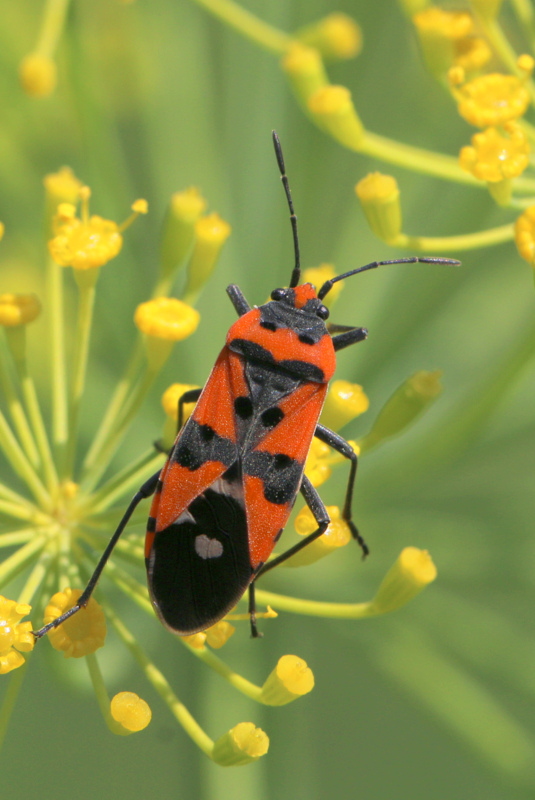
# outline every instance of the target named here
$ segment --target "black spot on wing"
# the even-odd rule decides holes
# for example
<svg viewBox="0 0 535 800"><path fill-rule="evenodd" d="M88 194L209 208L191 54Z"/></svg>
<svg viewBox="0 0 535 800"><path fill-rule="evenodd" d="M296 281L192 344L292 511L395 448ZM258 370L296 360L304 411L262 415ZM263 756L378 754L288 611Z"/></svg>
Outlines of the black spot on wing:
<svg viewBox="0 0 535 800"><path fill-rule="evenodd" d="M284 417L284 412L277 406L268 409L261 414L261 420L263 425L268 428L272 428L281 422Z"/></svg>
<svg viewBox="0 0 535 800"><path fill-rule="evenodd" d="M243 472L248 475L259 478L263 481L264 489L264 496L267 501L277 505L286 504L294 500L300 485L303 471L303 465L284 453L273 454L263 451L253 451L245 457L243 464Z"/></svg>
<svg viewBox="0 0 535 800"><path fill-rule="evenodd" d="M220 479L195 500L176 522L156 534L147 566L150 593L157 612L165 625L176 633L187 635L204 630L218 621L236 605L253 577L248 546L246 516L240 492L242 482Z"/></svg>
<svg viewBox="0 0 535 800"><path fill-rule="evenodd" d="M200 424L191 418L184 428L174 448L171 458L182 467L195 471L208 461L217 461L229 466L236 460L236 445L228 439L220 436L208 425Z"/></svg>
<svg viewBox="0 0 535 800"><path fill-rule="evenodd" d="M253 404L250 398L246 396L240 396L235 399L234 404L234 408L237 415L240 419L248 419L252 416L253 412Z"/></svg>

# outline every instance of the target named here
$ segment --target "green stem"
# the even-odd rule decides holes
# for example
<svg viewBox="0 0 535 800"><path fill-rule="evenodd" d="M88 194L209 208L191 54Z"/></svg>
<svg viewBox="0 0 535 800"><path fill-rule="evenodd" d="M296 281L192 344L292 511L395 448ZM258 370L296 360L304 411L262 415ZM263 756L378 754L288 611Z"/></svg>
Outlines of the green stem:
<svg viewBox="0 0 535 800"><path fill-rule="evenodd" d="M95 654L91 652L85 658L94 690L100 710L108 728L115 734L124 735L128 733L125 728L112 717L110 709L110 699L105 685L97 658Z"/></svg>
<svg viewBox="0 0 535 800"><path fill-rule="evenodd" d="M187 641L182 640L183 643L192 654L212 669L236 689L246 696L258 702L261 702L262 687L257 686L234 671L211 651L209 648L205 647L201 649L192 647Z"/></svg>
<svg viewBox="0 0 535 800"><path fill-rule="evenodd" d="M445 252L470 250L483 247L493 246L514 239L514 224L508 224L483 231L461 235L438 237L412 236L401 233L396 239L389 242L391 246L400 247L421 252Z"/></svg>
<svg viewBox="0 0 535 800"><path fill-rule="evenodd" d="M365 130L363 137L352 149L374 158L421 173L460 183L467 184L481 188L486 188L485 184L478 180L469 173L461 169L456 158L433 152L392 140Z"/></svg>
<svg viewBox="0 0 535 800"><path fill-rule="evenodd" d="M66 16L70 0L47 0L41 29L35 49L35 51L44 56L53 57L58 44L59 39L63 30Z"/></svg>
<svg viewBox="0 0 535 800"><path fill-rule="evenodd" d="M107 439L114 427L127 399L131 394L133 382L140 369L143 355L143 345L141 337L139 337L123 376L118 383L98 431L84 461L83 470L88 471L94 466Z"/></svg>
<svg viewBox="0 0 535 800"><path fill-rule="evenodd" d="M82 487L85 492L90 492L98 482L108 466L110 461L129 427L133 421L158 373L147 369L134 388L124 406L121 414L116 421L114 429L110 433L93 463L92 469L88 470L82 481Z"/></svg>
<svg viewBox="0 0 535 800"><path fill-rule="evenodd" d="M380 613L376 609L371 601L359 603L341 603L314 601L280 595L267 591L256 589L256 598L260 603L271 606L276 610L283 610L298 614L311 616L348 619L362 619L376 616Z"/></svg>
<svg viewBox="0 0 535 800"><path fill-rule="evenodd" d="M99 269L95 268L88 270L75 270L76 281L80 292L73 372L73 380L70 395L68 433L68 438L63 473L64 478L70 477L73 473L76 449L81 402L84 392L91 330L97 281Z"/></svg>
<svg viewBox="0 0 535 800"><path fill-rule="evenodd" d="M162 698L179 723L194 742L210 758L214 744L175 694L164 676L149 659L130 632L118 617L108 603L104 604L107 617L116 631L119 637L128 648L149 681Z"/></svg>
<svg viewBox="0 0 535 800"><path fill-rule="evenodd" d="M147 477L160 469L162 465L163 453L156 454L152 448L141 456L132 464L126 467L118 473L95 493L89 496L87 503L80 505L87 514L97 514L107 509L117 500L121 498L128 492L139 488Z"/></svg>
<svg viewBox="0 0 535 800"><path fill-rule="evenodd" d="M10 370L3 358L0 358L0 381L12 421L17 432L24 451L29 461L34 469L39 469L40 464L40 460L36 445L21 403L18 397Z"/></svg>
<svg viewBox="0 0 535 800"><path fill-rule="evenodd" d="M44 549L47 541L47 536L41 535L35 537L25 545L20 548L8 558L0 565L0 586L4 586L8 583L28 565L35 557L40 552Z"/></svg>
<svg viewBox="0 0 535 800"><path fill-rule="evenodd" d="M66 372L64 326L64 293L62 268L49 257L47 265L48 304L50 317L50 357L53 393L52 391L52 418L53 440L58 456L62 456L67 441L68 419L67 410Z"/></svg>
<svg viewBox="0 0 535 800"><path fill-rule="evenodd" d="M31 527L0 535L0 548L9 547L20 544L24 544L35 537L35 528Z"/></svg>
<svg viewBox="0 0 535 800"><path fill-rule="evenodd" d="M517 54L508 41L499 23L495 20L486 19L480 15L477 15L477 20L483 33L506 68L513 74L521 78L524 85L528 91L531 97L531 102L535 103L535 86L532 80L527 78L524 72L520 71L517 65Z"/></svg>
<svg viewBox="0 0 535 800"><path fill-rule="evenodd" d="M25 482L42 508L46 509L50 507L51 499L49 495L17 441L3 414L0 411L0 447L4 452L5 456L8 460L15 471Z"/></svg>
<svg viewBox="0 0 535 800"><path fill-rule="evenodd" d="M512 0L512 5L520 25L526 34L531 37L531 45L533 50L535 43L535 13L534 8L530 0Z"/></svg>
<svg viewBox="0 0 535 800"><path fill-rule="evenodd" d="M27 665L25 664L12 672L8 680L8 685L0 711L0 750L3 745L10 719L16 704L17 700L26 672Z"/></svg>
<svg viewBox="0 0 535 800"><path fill-rule="evenodd" d="M264 48L277 54L283 54L290 46L294 40L288 35L261 20L250 12L230 0L194 0L198 5L202 6L220 19L252 41L257 43Z"/></svg>
<svg viewBox="0 0 535 800"><path fill-rule="evenodd" d="M46 430L40 408L33 380L29 374L26 353L25 330L19 331L14 329L7 337L22 389L22 393L28 416L35 438L43 466L45 479L49 491L52 495L57 487L58 480Z"/></svg>

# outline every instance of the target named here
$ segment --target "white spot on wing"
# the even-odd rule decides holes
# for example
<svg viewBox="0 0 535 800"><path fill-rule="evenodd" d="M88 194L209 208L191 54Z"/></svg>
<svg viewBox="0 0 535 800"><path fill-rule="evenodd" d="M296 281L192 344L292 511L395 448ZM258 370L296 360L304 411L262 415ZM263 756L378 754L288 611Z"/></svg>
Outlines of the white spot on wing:
<svg viewBox="0 0 535 800"><path fill-rule="evenodd" d="M210 539L206 534L200 534L195 539L195 551L201 558L206 559L217 558L221 556L223 552L223 544L217 539Z"/></svg>

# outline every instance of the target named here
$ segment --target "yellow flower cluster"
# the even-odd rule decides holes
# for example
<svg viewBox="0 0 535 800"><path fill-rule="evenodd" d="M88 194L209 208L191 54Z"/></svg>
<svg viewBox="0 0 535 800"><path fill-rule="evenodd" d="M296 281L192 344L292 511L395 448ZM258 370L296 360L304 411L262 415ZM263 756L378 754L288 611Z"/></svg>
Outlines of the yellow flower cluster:
<svg viewBox="0 0 535 800"><path fill-rule="evenodd" d="M31 606L8 599L0 595L0 674L5 674L21 666L25 662L22 652L28 652L33 649L35 640L32 634L32 625L31 621L23 622L19 621L31 612Z"/></svg>

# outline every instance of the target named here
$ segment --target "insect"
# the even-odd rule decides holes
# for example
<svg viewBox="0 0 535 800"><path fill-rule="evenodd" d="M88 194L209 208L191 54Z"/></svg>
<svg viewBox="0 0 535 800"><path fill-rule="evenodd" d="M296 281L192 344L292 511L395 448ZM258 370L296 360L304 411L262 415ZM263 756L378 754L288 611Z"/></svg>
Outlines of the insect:
<svg viewBox="0 0 535 800"><path fill-rule="evenodd" d="M222 350L203 390L186 391L179 402L179 433L161 472L152 476L136 493L113 535L77 605L33 634L40 638L86 605L112 551L139 502L154 494L147 527L145 551L149 591L155 611L165 626L176 634L187 635L202 631L221 620L238 602L248 588L252 636L257 635L254 592L256 580L312 542L326 530L330 521L324 504L304 472L305 461L314 435L349 460L349 472L342 515L365 556L369 551L352 519L352 503L358 456L341 436L318 423L330 379L335 371L335 352L366 339L367 331L361 327L326 325L329 312L323 301L335 282L385 264L418 262L459 265L456 260L440 258L408 258L374 262L327 280L318 291L310 284L300 284L300 261L297 223L279 138L273 131L273 143L290 214L295 260L288 288L275 288L268 303L251 309L239 287L231 284L226 290L239 318L231 327ZM270 561L270 556L287 522L299 491L315 517L317 530ZM182 428L183 404L198 401L189 419Z"/></svg>

